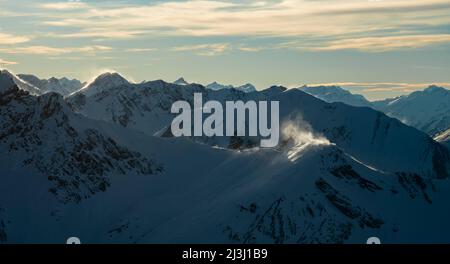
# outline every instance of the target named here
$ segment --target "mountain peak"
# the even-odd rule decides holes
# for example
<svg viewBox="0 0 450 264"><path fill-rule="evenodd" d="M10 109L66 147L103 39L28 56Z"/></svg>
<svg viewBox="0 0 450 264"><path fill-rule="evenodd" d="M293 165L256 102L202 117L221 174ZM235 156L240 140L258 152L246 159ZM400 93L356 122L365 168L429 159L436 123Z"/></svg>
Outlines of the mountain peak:
<svg viewBox="0 0 450 264"><path fill-rule="evenodd" d="M9 90L11 87L15 86L15 83L11 74L6 70L0 70L0 93L2 93Z"/></svg>
<svg viewBox="0 0 450 264"><path fill-rule="evenodd" d="M287 89L288 88L281 86L274 85L260 92L263 94L270 97L271 96L282 93L283 92L287 90Z"/></svg>
<svg viewBox="0 0 450 264"><path fill-rule="evenodd" d="M283 92L287 90L287 88L283 86L274 85L265 90L275 90Z"/></svg>
<svg viewBox="0 0 450 264"><path fill-rule="evenodd" d="M181 77L174 82L172 83L179 85L188 85L189 83L182 77Z"/></svg>
<svg viewBox="0 0 450 264"><path fill-rule="evenodd" d="M114 72L107 72L98 76L91 84L92 85L118 85L129 84L129 82L123 77L118 73Z"/></svg>
<svg viewBox="0 0 450 264"><path fill-rule="evenodd" d="M408 95L401 96L396 99L390 100L385 100L385 103L381 102L377 107L377 109L389 114L389 116L393 117L407 124L425 132L431 136L434 136L446 130L450 127L450 115L448 114L450 109L450 90L434 85L432 85L425 89L416 91Z"/></svg>
<svg viewBox="0 0 450 264"><path fill-rule="evenodd" d="M429 87L424 90L424 92L433 92L446 91L446 89L442 87L435 85L430 85Z"/></svg>
<svg viewBox="0 0 450 264"><path fill-rule="evenodd" d="M125 85L129 85L130 83L123 77L118 73L114 72L107 72L100 75L92 82L88 84L80 90L74 93L70 94L71 95L80 93L85 95L86 96L90 96L114 88Z"/></svg>
<svg viewBox="0 0 450 264"><path fill-rule="evenodd" d="M238 90L242 91L246 93L253 92L257 91L256 90L255 86L249 83L247 83L243 85L236 88Z"/></svg>
<svg viewBox="0 0 450 264"><path fill-rule="evenodd" d="M350 94L351 93L347 90L346 90L339 86L333 85L327 86L323 85L317 86L310 86L306 85L301 88L301 89L308 92L323 93L337 92L338 93Z"/></svg>
<svg viewBox="0 0 450 264"><path fill-rule="evenodd" d="M51 78L47 80L50 82L56 83L59 82L59 79L55 78L56 77L51 77Z"/></svg>
<svg viewBox="0 0 450 264"><path fill-rule="evenodd" d="M335 85L327 86L323 85L317 86L310 86L304 85L299 89L322 100L330 103L337 102L341 102L349 105L356 106L370 107L371 103L363 96L359 94L353 94L349 91L339 86Z"/></svg>
<svg viewBox="0 0 450 264"><path fill-rule="evenodd" d="M65 77L60 78L60 79L56 77L52 77L48 79L42 79L34 75L30 74L17 74L18 78L39 89L42 95L49 92L56 92L64 96L66 96L72 93L81 89L84 85L78 80L74 79L70 80Z"/></svg>
<svg viewBox="0 0 450 264"><path fill-rule="evenodd" d="M7 70L1 70L1 74L9 77L19 89L29 92L34 95L38 95L42 94L41 92L38 88L24 80ZM11 87L6 88L7 89Z"/></svg>
<svg viewBox="0 0 450 264"><path fill-rule="evenodd" d="M216 91L226 89L233 89L247 93L256 91L256 89L252 84L248 83L238 87L235 87L231 85L225 85L221 84L216 81L214 81L206 86L206 88L212 90Z"/></svg>
<svg viewBox="0 0 450 264"><path fill-rule="evenodd" d="M234 88L234 87L230 85L226 85L220 84L216 81L215 81L211 83L206 86L206 88L212 90L216 91L224 89L229 89Z"/></svg>

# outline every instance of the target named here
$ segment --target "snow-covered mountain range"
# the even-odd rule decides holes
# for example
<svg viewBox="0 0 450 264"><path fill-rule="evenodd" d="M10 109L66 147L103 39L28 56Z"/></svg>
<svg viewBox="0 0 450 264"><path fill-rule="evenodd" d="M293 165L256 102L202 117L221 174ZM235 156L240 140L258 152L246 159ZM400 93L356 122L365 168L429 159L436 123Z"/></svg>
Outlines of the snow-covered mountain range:
<svg viewBox="0 0 450 264"><path fill-rule="evenodd" d="M85 85L85 86L69 95L79 94L83 94L87 96L98 94L113 88L120 86L127 86L131 84L123 77L117 73L113 73L107 72L100 75L93 81Z"/></svg>
<svg viewBox="0 0 450 264"><path fill-rule="evenodd" d="M341 102L349 105L356 106L360 106L371 107L372 105L368 100L364 98L364 96L357 94L353 94L346 90L338 86L304 86L299 89L305 92L327 102Z"/></svg>
<svg viewBox="0 0 450 264"><path fill-rule="evenodd" d="M62 96L66 96L77 91L81 89L85 84L75 79L62 78L58 79L53 77L49 79L41 79L34 75L30 74L14 74L6 70L0 70L0 74L9 76L18 87L20 89L28 92L33 95L42 95L46 93L53 92L61 94Z"/></svg>
<svg viewBox="0 0 450 264"><path fill-rule="evenodd" d="M66 96L77 91L81 89L85 84L78 80L74 79L71 80L65 77L60 79L53 77L49 79L40 79L34 75L28 74L18 74L17 76L21 79L32 85L40 90L42 94L50 92L55 92L60 94Z"/></svg>
<svg viewBox="0 0 450 264"><path fill-rule="evenodd" d="M76 235L85 243L206 243L210 242L253 243L364 243L368 237L379 236L384 243L449 242L450 151L426 134L371 108L325 102L300 90L274 86L263 91L247 93L236 89L211 90L197 84L174 84L159 80L136 84L129 82L117 73L104 74L65 98L55 93L35 95L20 89L11 75L1 72L0 77L0 243L48 242L62 243L69 237ZM202 92L204 100L279 100L282 140L277 148L260 149L250 144L252 139L235 137L197 139L171 137L167 129L173 117L170 113L171 104L178 100L192 101L194 92Z"/></svg>
<svg viewBox="0 0 450 264"><path fill-rule="evenodd" d="M431 86L422 91L417 91L405 96L402 96L397 98L375 102L373 104L375 108L386 113L388 115L396 118L407 124L417 128L433 136L437 135L450 128L450 90L436 86Z"/></svg>
<svg viewBox="0 0 450 264"><path fill-rule="evenodd" d="M370 102L361 95L353 94L342 88L337 86L322 86L314 87L304 86L299 89L327 102L340 102L354 106L362 106L371 107L399 120L406 124L414 127L425 132L433 137L437 136L450 128L450 90L432 85L422 91L417 91L407 95L394 98L390 98L379 101Z"/></svg>
<svg viewBox="0 0 450 264"><path fill-rule="evenodd" d="M0 75L2 75L4 79L9 81L10 79L13 80L14 84L20 89L28 92L33 95L40 95L44 93L37 87L27 82L16 75L12 73L7 70L1 70L0 68Z"/></svg>
<svg viewBox="0 0 450 264"><path fill-rule="evenodd" d="M230 89L232 89L240 91L247 93L256 92L256 90L255 86L249 83L239 86L236 87L232 85L224 85L217 82L213 82L205 86L205 88L215 91ZM180 85L189 85L190 83L186 81L183 77L180 77L180 78L173 82L173 84Z"/></svg>
<svg viewBox="0 0 450 264"><path fill-rule="evenodd" d="M21 90L7 77L2 77L0 95L1 93L1 123L2 131L0 135L3 156L7 153L14 158L14 166L30 167L48 176L48 180L55 185L48 190L63 202L79 202L83 199L89 197L99 191L105 191L109 184L108 173L124 174L128 172L151 173L154 169L151 161L123 147L103 131L95 122L72 112L60 94L50 92L40 96L32 96L28 92Z"/></svg>
<svg viewBox="0 0 450 264"><path fill-rule="evenodd" d="M256 89L253 85L249 83L236 87L235 87L231 85L225 85L215 82L206 85L206 88L212 90L217 91L225 89L233 89L247 93L254 92L256 91Z"/></svg>

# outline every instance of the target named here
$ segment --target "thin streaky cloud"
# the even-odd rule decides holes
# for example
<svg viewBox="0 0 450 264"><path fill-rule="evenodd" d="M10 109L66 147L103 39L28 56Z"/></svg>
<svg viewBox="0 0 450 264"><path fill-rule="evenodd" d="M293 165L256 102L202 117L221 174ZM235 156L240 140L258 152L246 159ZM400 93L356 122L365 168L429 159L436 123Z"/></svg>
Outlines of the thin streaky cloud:
<svg viewBox="0 0 450 264"><path fill-rule="evenodd" d="M304 41L294 41L284 42L270 47L266 47L266 49L293 49L307 51L327 51L350 50L356 50L368 52L383 52L396 50L413 49L442 44L450 43L450 34L422 34L420 35L411 35L389 36L366 37L356 38L349 37L344 39L330 40L319 40L315 42L310 40Z"/></svg>
<svg viewBox="0 0 450 264"><path fill-rule="evenodd" d="M384 14L404 12L429 11L437 10L446 9L450 8L450 2L446 1L438 0L429 0L425 1L417 0L396 0L392 1L367 1L365 4L363 1L346 3L342 3L342 1L340 5L335 5L323 10L317 13L328 15L338 15L361 14L365 15L370 14L378 14L382 13Z"/></svg>
<svg viewBox="0 0 450 264"><path fill-rule="evenodd" d="M230 45L227 43L218 43L214 44L208 44L190 45L174 47L173 50L176 51L193 51L195 54L205 56L214 56L219 55L230 49Z"/></svg>
<svg viewBox="0 0 450 264"><path fill-rule="evenodd" d="M130 48L125 50L128 52L137 52L135 53L144 52L149 52L156 51L159 49L153 48Z"/></svg>
<svg viewBox="0 0 450 264"><path fill-rule="evenodd" d="M4 66L17 65L18 63L14 61L4 60L0 58L0 66Z"/></svg>
<svg viewBox="0 0 450 264"><path fill-rule="evenodd" d="M0 45L10 45L23 43L27 42L31 40L29 37L23 36L19 36L13 35L6 33L1 33L0 31Z"/></svg>
<svg viewBox="0 0 450 264"><path fill-rule="evenodd" d="M238 50L245 52L258 52L266 49L270 49L267 47L253 47L245 46L242 46L238 47Z"/></svg>
<svg viewBox="0 0 450 264"><path fill-rule="evenodd" d="M448 88L450 87L450 83L441 83L437 82L439 83L431 83L427 84L423 83L417 84L409 84L393 86L367 88L360 91L362 92L367 93L375 93L392 92L396 92L409 93L423 90L431 85L435 85L449 89Z"/></svg>
<svg viewBox="0 0 450 264"><path fill-rule="evenodd" d="M72 47L62 47L36 46L18 47L4 48L0 48L0 53L13 54L22 54L43 55L53 55L53 56L72 53L77 53L94 54L98 52L104 52L111 51L113 48L106 46L100 46L96 45L94 46Z"/></svg>
<svg viewBox="0 0 450 264"><path fill-rule="evenodd" d="M150 33L150 31L138 30L116 30L110 31L112 30L98 29L100 30L94 29L88 29L90 30L85 30L73 33L57 33L59 34L51 33L47 34L48 37L61 38L72 38L76 39L85 38L89 38L118 39L127 39L134 38ZM58 22L56 22L53 25L57 25ZM53 23L47 23L49 26Z"/></svg>
<svg viewBox="0 0 450 264"><path fill-rule="evenodd" d="M77 1L68 1L66 2L60 2L50 3L40 4L39 7L44 9L57 10L71 10L86 9L90 6L89 5L83 2Z"/></svg>
<svg viewBox="0 0 450 264"><path fill-rule="evenodd" d="M167 36L194 36L198 37L219 36L249 36L288 37L314 41L314 46L298 47L302 49L323 50L355 49L366 51L388 51L394 49L408 49L449 42L448 38L442 36L442 32L410 32L405 36L405 30L412 25L420 25L433 27L450 25L450 3L446 0L431 0L349 1L345 2L336 0L320 1L292 0L240 3L225 1L203 1L177 1L159 2L151 4L113 5L109 3L88 3L77 1L46 3L38 5L48 12L46 17L41 17L41 23L46 26L70 28L70 32L48 32L47 37L67 38L116 39L127 39L162 35ZM390 30L392 35L382 39L374 32ZM271 48L257 47L243 47L241 51L252 51ZM329 41L320 41L324 37L328 37ZM425 34L425 39L415 41Z"/></svg>
<svg viewBox="0 0 450 264"><path fill-rule="evenodd" d="M450 18L446 15L450 9L448 2L443 0L413 1L400 0L373 2L351 2L347 4L335 0L325 1L288 0L275 3L260 4L257 8L245 8L245 5L230 2L208 1L163 2L157 4L114 8L101 8L94 6L69 18L61 16L43 23L58 26L79 27L86 31L93 27L102 27L104 31L111 31L124 29L135 30L155 30L162 34L201 36L222 36L237 35L256 36L260 35L279 36L310 36L337 35L352 32L364 33L369 29L400 28L408 24L421 24L442 25L450 22ZM423 17L424 12L432 12L432 16ZM168 31L158 31L158 28L171 29Z"/></svg>
<svg viewBox="0 0 450 264"><path fill-rule="evenodd" d="M14 11L4 10L0 10L0 17L4 17L2 18L9 17L16 17L27 16L28 14L16 12Z"/></svg>
<svg viewBox="0 0 450 264"><path fill-rule="evenodd" d="M337 40L324 43L321 47L305 47L303 48L317 51L329 51L349 49L353 49L371 52L381 52L409 48L419 48L431 45L446 43L450 42L450 34L436 34L432 35L416 35L398 36L376 37L359 38L351 39Z"/></svg>

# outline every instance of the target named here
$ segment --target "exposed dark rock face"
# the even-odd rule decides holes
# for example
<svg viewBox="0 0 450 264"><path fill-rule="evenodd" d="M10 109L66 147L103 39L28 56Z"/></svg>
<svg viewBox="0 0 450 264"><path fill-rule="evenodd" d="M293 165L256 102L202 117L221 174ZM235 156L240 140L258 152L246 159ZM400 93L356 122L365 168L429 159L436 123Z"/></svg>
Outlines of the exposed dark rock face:
<svg viewBox="0 0 450 264"><path fill-rule="evenodd" d="M354 171L352 167L349 165L344 165L342 166L333 168L330 172L331 172L331 174L341 179L343 179L347 181L354 182L360 186L362 188L368 190L372 192L377 191L383 189L374 183L361 177L358 173Z"/></svg>
<svg viewBox="0 0 450 264"><path fill-rule="evenodd" d="M328 243L332 244L337 243L344 243L349 237L352 231L353 226L351 222L340 217L336 216L334 212L330 212L323 204L312 199L301 197L295 200L290 200L283 197L275 200L266 207L252 203L247 206L240 206L240 218L251 220L247 228L242 230L228 225L224 226L223 232L232 243L259 243L262 241L269 243Z"/></svg>
<svg viewBox="0 0 450 264"><path fill-rule="evenodd" d="M141 156L139 153L131 151L117 144L114 140L105 137L95 130L86 130L73 145L68 149L58 148L53 154L50 160L55 161L61 156L66 158L60 161L60 166L56 167L41 161L46 159L42 156L37 156L33 160L42 160L34 165L44 174L48 175L48 179L55 185L49 190L65 202L78 202L100 191L104 192L110 184L109 174L113 173L125 175L129 172L145 175L149 175L162 172L162 167L153 161Z"/></svg>
<svg viewBox="0 0 450 264"><path fill-rule="evenodd" d="M230 149L241 150L251 148L258 146L258 141L257 139L253 139L250 137L231 136L229 139L228 148Z"/></svg>
<svg viewBox="0 0 450 264"><path fill-rule="evenodd" d="M154 161L124 147L95 129L86 128L82 129L76 127L78 116L71 112L61 95L54 93L50 93L37 97L31 96L26 92L21 91L17 87L13 87L0 96L0 113L2 117L0 121L0 145L13 154L17 152L23 152L25 157L23 161L24 165L36 169L48 178L52 185L49 189L62 203L78 202L98 192L105 191L111 184L109 175L113 174L126 175L130 173L146 175L158 174L164 169Z"/></svg>
<svg viewBox="0 0 450 264"><path fill-rule="evenodd" d="M428 192L434 191L434 187L431 180L426 180L417 174L411 173L400 172L396 173L397 179L400 184L407 192L412 199L414 199L418 197L422 197L425 201L431 204L432 200Z"/></svg>
<svg viewBox="0 0 450 264"><path fill-rule="evenodd" d="M379 228L384 224L383 220L375 217L370 214L363 209L358 206L352 204L351 200L345 196L341 194L327 182L321 178L316 181L316 186L325 196L330 203L335 207L343 214L349 218L357 221L361 227Z"/></svg>
<svg viewBox="0 0 450 264"><path fill-rule="evenodd" d="M337 149L332 150L327 152L321 156L322 166L332 175L348 184L352 185L356 185L360 187L371 192L375 192L384 189L378 185L378 184L363 177L358 173L355 170L347 161L344 157L346 156L341 150Z"/></svg>

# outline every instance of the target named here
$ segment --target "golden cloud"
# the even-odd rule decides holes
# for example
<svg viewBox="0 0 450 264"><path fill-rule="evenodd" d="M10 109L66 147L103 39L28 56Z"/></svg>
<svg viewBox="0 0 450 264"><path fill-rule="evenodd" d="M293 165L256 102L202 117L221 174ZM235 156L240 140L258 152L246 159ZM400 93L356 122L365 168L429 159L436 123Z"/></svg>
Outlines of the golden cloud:
<svg viewBox="0 0 450 264"><path fill-rule="evenodd" d="M229 44L227 43L217 43L215 44L207 44L191 45L175 47L172 49L175 51L194 51L196 54L204 56L213 56L218 55L223 53L230 48Z"/></svg>
<svg viewBox="0 0 450 264"><path fill-rule="evenodd" d="M94 54L97 52L103 52L112 51L112 47L102 46L95 45L97 46L70 47L66 47L60 48L61 47L38 46L16 47L4 48L0 48L0 52L10 54L23 54L44 55L53 55L53 56L71 53L79 53Z"/></svg>

